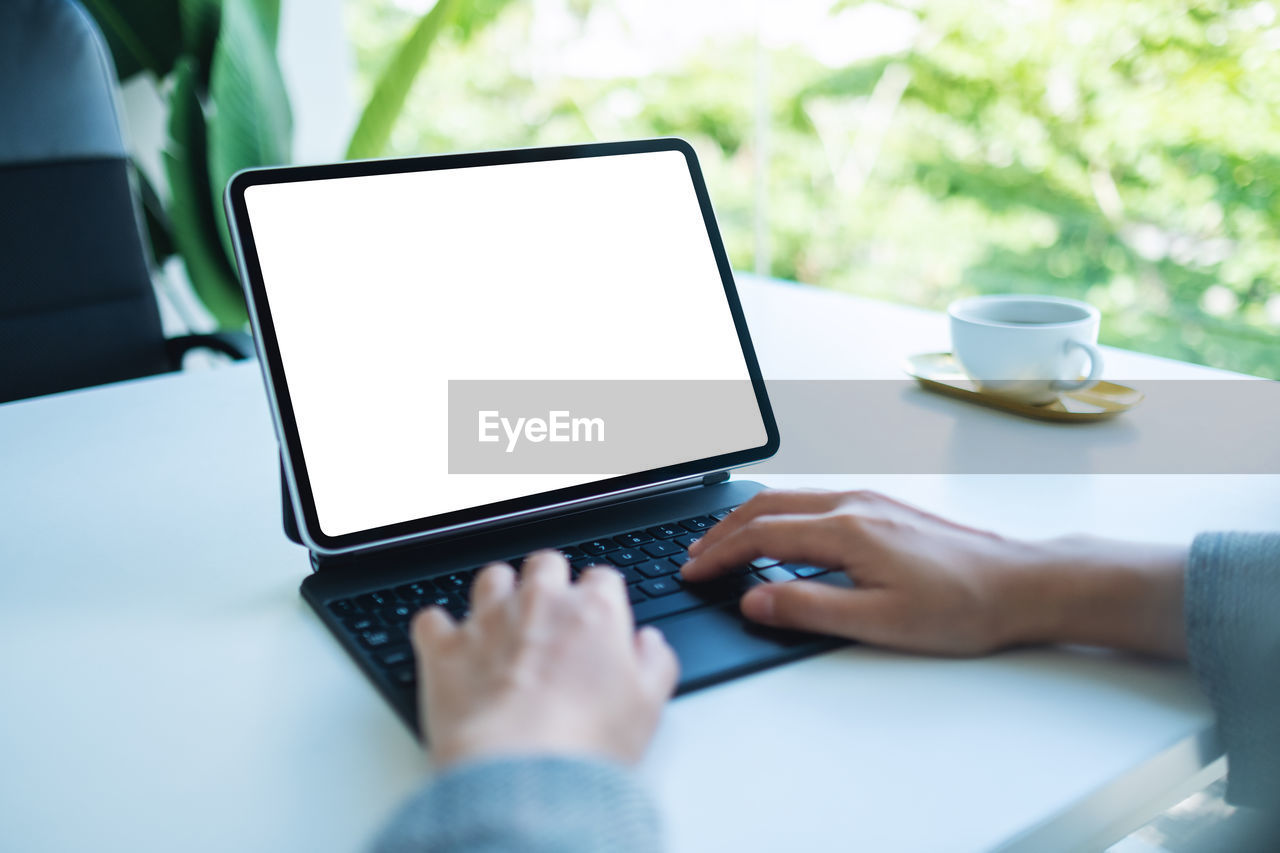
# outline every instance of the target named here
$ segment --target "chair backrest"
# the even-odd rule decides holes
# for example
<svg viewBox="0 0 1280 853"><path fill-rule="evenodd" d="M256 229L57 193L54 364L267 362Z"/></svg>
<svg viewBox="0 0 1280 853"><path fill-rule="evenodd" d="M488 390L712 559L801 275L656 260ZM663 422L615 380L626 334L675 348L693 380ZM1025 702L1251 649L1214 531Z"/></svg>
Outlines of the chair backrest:
<svg viewBox="0 0 1280 853"><path fill-rule="evenodd" d="M100 31L82 7L70 0L3 0L0 4L0 402L168 371L171 366L165 346L117 111L114 67Z"/></svg>

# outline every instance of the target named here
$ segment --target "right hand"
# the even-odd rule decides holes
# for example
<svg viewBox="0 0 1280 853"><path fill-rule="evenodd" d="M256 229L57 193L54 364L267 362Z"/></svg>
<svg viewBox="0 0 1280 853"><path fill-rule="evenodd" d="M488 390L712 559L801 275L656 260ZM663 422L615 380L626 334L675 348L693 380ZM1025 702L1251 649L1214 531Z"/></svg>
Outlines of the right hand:
<svg viewBox="0 0 1280 853"><path fill-rule="evenodd" d="M692 558L681 571L689 582L706 581L760 556L812 564L844 572L857 584L853 590L802 580L754 587L741 600L742 614L766 625L819 632L906 650L948 655L982 654L1017 640L1017 612L1006 604L1013 583L1023 572L1031 546L949 521L875 492L761 492L724 519L689 549Z"/></svg>
<svg viewBox="0 0 1280 853"><path fill-rule="evenodd" d="M480 572L472 587L470 616L459 625L440 607L427 608L415 617L411 631L419 672L421 721L437 767L473 758L518 753L583 754L626 762L638 761L653 735L665 703L675 688L678 665L673 651L654 627L635 630L622 576L612 568L590 568L571 585L568 565L558 552L537 552L524 561L519 582L509 564L493 564Z"/></svg>
<svg viewBox="0 0 1280 853"><path fill-rule="evenodd" d="M1036 542L1012 539L953 522L880 494L861 492L762 492L729 515L692 546L682 574L689 582L708 580L760 556L819 565L844 572L855 584L853 590L800 580L754 587L741 599L744 616L768 625L832 634L887 647L944 655L974 655L1017 644L1062 642L1104 646L1179 658L1187 654L1183 613L1183 580L1188 557L1186 546L1154 545L1072 536Z"/></svg>

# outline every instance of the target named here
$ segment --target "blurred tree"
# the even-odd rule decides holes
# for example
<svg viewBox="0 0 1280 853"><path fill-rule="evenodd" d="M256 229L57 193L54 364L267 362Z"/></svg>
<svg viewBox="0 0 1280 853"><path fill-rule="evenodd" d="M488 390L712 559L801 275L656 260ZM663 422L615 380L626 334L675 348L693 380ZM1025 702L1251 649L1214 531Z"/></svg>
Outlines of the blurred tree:
<svg viewBox="0 0 1280 853"><path fill-rule="evenodd" d="M935 308L974 292L1048 292L1088 299L1104 310L1104 342L1280 379L1280 23L1270 2L1128 0L836 2L831 20L871 9L909 21L912 38L847 67L831 68L801 44L769 49L766 103L770 118L767 174L756 175L755 90L759 45L748 35L709 31L695 51L643 73L606 73L569 64L562 55L605 31L615 42L594 47L600 56L626 47L626 21L612 0L573 0L575 30L550 39L538 25L553 0L519 0L469 48L456 41L437 48L449 58L430 68L415 88L389 151L412 153L670 134L688 137L699 150L732 261L740 269L754 266L756 181L766 180L771 272L779 276ZM389 0L351 0L349 20L366 81L381 66L387 41L409 14Z"/></svg>
<svg viewBox="0 0 1280 853"><path fill-rule="evenodd" d="M1012 240L972 235L987 246L954 283L960 291L1049 291L1091 299L1105 311L1104 339L1135 348L1280 377L1280 167L1274 152L1280 147L1280 35L1272 7L1265 3L1079 1L1007 4L983 14L969 4L939 2L904 4L921 22L914 46L902 55L875 59L822 78L797 94L789 117L798 128L805 128L812 97L869 97L891 68L905 68L907 76L895 141L880 178L923 187L940 207L969 203L1013 225L1020 218L1044 239Z"/></svg>

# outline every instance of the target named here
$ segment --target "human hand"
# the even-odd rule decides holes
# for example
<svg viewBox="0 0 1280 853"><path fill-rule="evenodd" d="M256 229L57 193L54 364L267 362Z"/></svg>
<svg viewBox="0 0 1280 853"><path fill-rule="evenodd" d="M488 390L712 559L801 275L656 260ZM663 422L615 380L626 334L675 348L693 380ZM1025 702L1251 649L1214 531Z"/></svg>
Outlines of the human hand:
<svg viewBox="0 0 1280 853"><path fill-rule="evenodd" d="M740 604L745 617L768 625L814 631L905 650L946 655L974 655L1021 643L1072 642L1111 646L1176 657L1186 653L1181 614L1185 548L1134 544L1073 536L1032 543L961 525L874 492L763 492L737 509L689 548L692 558L681 571L689 582L706 581L760 556L813 564L844 572L856 584L853 590L799 580L755 587L745 594Z"/></svg>
<svg viewBox="0 0 1280 853"><path fill-rule="evenodd" d="M518 584L515 572L507 564L493 564L479 573L472 588L470 617L458 624L441 608L429 608L416 615L411 630L419 674L421 721L437 767L484 756L517 753L586 754L632 763L640 758L656 730L663 706L675 688L678 667L675 655L658 630L647 626L636 633L622 577L611 568L590 568L572 585L566 561L557 553L544 550L525 559Z"/></svg>

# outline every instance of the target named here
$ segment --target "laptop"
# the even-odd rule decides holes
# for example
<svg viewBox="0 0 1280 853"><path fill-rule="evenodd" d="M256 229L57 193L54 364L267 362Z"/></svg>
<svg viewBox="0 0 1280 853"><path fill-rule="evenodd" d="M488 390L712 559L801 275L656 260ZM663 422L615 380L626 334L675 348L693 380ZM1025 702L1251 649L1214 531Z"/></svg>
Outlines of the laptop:
<svg viewBox="0 0 1280 853"><path fill-rule="evenodd" d="M242 171L227 186L225 202L280 450L285 529L310 552L311 570L300 593L406 724L417 731L415 668L406 628L417 609L436 604L465 619L470 585L478 569L495 560L518 561L533 550L558 547L576 575L592 564L612 565L625 577L636 622L662 629L682 664L678 692L685 692L833 648L841 640L754 626L741 617L736 602L749 586L806 577L844 585L842 574L762 558L711 584L687 584L679 574L689 544L763 487L728 473L776 453L780 438L695 152L683 139L647 140Z"/></svg>

